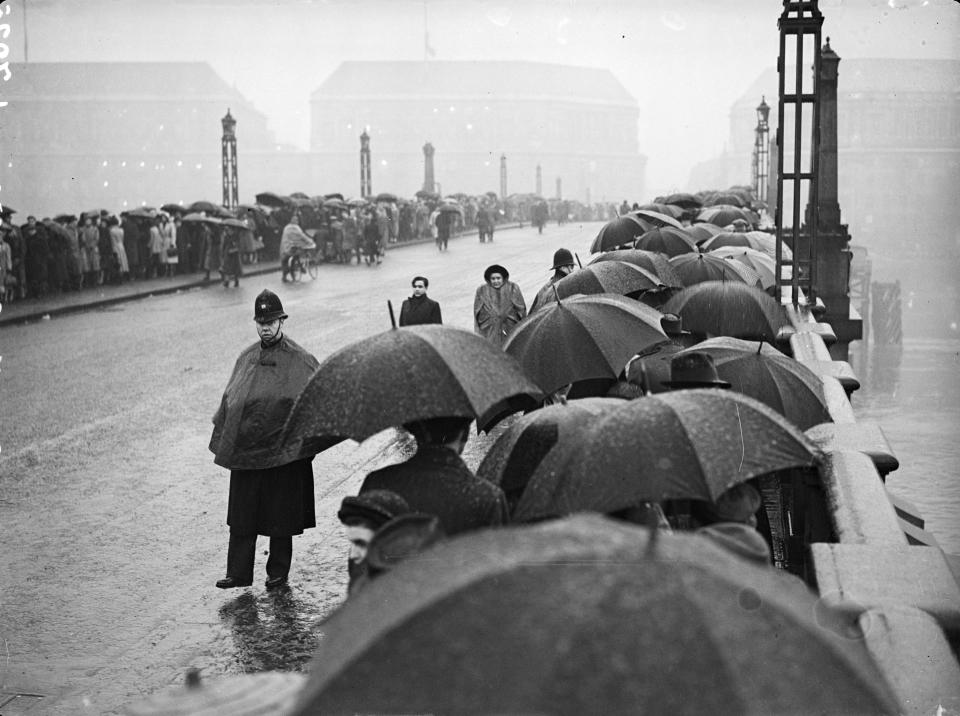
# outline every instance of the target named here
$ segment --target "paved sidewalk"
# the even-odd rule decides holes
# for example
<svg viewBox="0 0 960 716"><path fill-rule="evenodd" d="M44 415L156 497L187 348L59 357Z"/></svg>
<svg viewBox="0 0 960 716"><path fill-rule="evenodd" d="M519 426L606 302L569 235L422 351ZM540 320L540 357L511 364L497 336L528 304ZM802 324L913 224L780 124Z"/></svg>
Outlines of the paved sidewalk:
<svg viewBox="0 0 960 716"><path fill-rule="evenodd" d="M95 309L114 304L159 295L200 288L215 287L221 284L215 271L209 280L205 280L203 271L174 277L143 280L134 280L118 285L106 285L78 291L70 291L42 298L34 298L3 304L0 308L0 326L32 322L68 313ZM279 260L244 265L244 278L280 271ZM429 238L387 245L388 250L426 243L432 243L434 239ZM454 235L451 239L467 236L476 236L476 229L471 229ZM497 225L498 230L514 228L519 224Z"/></svg>

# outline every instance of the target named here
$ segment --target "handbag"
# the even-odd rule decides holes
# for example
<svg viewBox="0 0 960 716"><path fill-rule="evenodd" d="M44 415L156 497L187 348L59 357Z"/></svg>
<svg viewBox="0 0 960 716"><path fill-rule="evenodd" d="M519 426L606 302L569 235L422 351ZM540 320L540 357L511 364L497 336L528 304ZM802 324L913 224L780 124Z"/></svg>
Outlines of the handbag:
<svg viewBox="0 0 960 716"><path fill-rule="evenodd" d="M178 249L175 247L171 247L167 248L166 253L167 257L173 258L178 256Z"/></svg>

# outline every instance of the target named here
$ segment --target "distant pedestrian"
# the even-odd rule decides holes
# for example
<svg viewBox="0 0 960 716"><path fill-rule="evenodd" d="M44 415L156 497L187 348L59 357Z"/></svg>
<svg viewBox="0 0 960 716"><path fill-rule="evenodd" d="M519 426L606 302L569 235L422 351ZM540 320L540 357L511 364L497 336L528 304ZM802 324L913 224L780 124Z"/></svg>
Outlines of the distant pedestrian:
<svg viewBox="0 0 960 716"><path fill-rule="evenodd" d="M499 487L474 475L460 456L468 439L471 419L454 417L446 418L441 417L407 424L405 428L412 433L417 442L417 451L408 461L382 468L368 474L360 490L361 496L372 490L390 490L401 496L413 511L437 516L445 533L450 536L477 529L504 524L508 518L506 501L503 493Z"/></svg>
<svg viewBox="0 0 960 716"><path fill-rule="evenodd" d="M124 233L119 221L116 217L110 217L108 223L112 246L112 252L115 258L117 272L114 280L119 283L124 280L128 280L130 276L130 269L125 249L124 238Z"/></svg>
<svg viewBox="0 0 960 716"><path fill-rule="evenodd" d="M231 470L227 518L230 529L226 577L215 584L223 589L252 585L257 535L270 536L266 588L271 589L286 586L292 558L292 536L316 526L312 454L303 454L302 442L282 442L282 428L293 403L319 364L317 360L283 333L282 326L287 317L279 297L266 289L256 297L254 318L260 340L242 352L236 363L214 419L214 427L209 447L215 455L214 463Z"/></svg>
<svg viewBox="0 0 960 716"><path fill-rule="evenodd" d="M552 269L554 273L545 285L539 290L532 303L530 309L530 313L556 300L555 293L553 287L556 283L572 273L575 269L574 258L570 251L564 248L560 248L554 253Z"/></svg>
<svg viewBox="0 0 960 716"><path fill-rule="evenodd" d="M413 295L402 302L399 322L400 326L431 324L442 324L440 304L429 298L426 292L429 285L428 279L422 276L415 276L412 281Z"/></svg>
<svg viewBox="0 0 960 716"><path fill-rule="evenodd" d="M526 305L519 287L509 280L509 273L503 266L494 264L488 267L484 273L485 283L477 288L474 303L475 331L501 347L512 330L527 314Z"/></svg>
<svg viewBox="0 0 960 716"><path fill-rule="evenodd" d="M83 220L83 226L80 231L80 240L85 259L86 277L84 283L89 286L98 285L101 281L101 272L99 246L99 234L91 216L87 215Z"/></svg>
<svg viewBox="0 0 960 716"><path fill-rule="evenodd" d="M163 234L161 230L161 221L158 216L151 223L149 231L149 243L150 257L149 270L147 278L160 277L165 274L165 242Z"/></svg>

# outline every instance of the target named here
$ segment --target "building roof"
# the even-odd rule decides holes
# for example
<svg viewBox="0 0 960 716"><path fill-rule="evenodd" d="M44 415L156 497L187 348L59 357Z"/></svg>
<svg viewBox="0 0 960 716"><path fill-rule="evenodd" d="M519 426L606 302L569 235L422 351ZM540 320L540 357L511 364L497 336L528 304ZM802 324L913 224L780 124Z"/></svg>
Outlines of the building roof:
<svg viewBox="0 0 960 716"><path fill-rule="evenodd" d="M63 100L106 99L161 99L207 101L228 101L252 110L250 103L238 91L229 85L205 62L33 62L29 63L10 63L11 79L2 86L2 97L8 101L35 99Z"/></svg>
<svg viewBox="0 0 960 716"><path fill-rule="evenodd" d="M580 103L598 103L636 108L639 104L609 70L593 68L520 61L432 61L426 62L348 61L343 63L312 93L311 100L355 98L391 99L421 97L514 99L532 99L545 98Z"/></svg>
<svg viewBox="0 0 960 716"><path fill-rule="evenodd" d="M839 65L838 91L841 96L857 93L944 94L960 92L960 60L932 60L877 58L855 58L847 60L841 57ZM767 103L776 111L778 80L775 68L768 68L757 77L744 94L733 103L736 108L744 105L757 106L760 95L765 95ZM788 76L792 77L793 69L787 68Z"/></svg>

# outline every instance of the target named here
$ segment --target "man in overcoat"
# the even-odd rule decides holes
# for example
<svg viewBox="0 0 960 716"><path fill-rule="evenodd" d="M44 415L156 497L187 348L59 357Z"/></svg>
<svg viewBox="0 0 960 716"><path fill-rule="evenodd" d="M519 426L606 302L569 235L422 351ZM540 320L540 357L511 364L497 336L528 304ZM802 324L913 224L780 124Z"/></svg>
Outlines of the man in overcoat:
<svg viewBox="0 0 960 716"><path fill-rule="evenodd" d="M442 324L441 310L439 304L428 297L426 293L429 283L428 279L422 276L416 276L412 280L413 295L402 302L399 322L400 326L431 324Z"/></svg>
<svg viewBox="0 0 960 716"><path fill-rule="evenodd" d="M554 253L552 269L554 274L542 288L538 292L530 308L530 314L539 308L556 300L552 286L575 270L574 259L570 251L564 248L560 248Z"/></svg>
<svg viewBox="0 0 960 716"><path fill-rule="evenodd" d="M266 588L272 589L286 585L292 557L292 536L316 526L312 461L314 452L306 451L301 442L283 442L282 430L293 403L319 365L315 358L283 333L282 326L287 316L277 295L266 289L256 297L254 318L260 340L242 352L237 361L214 419L214 427L209 448L215 455L214 463L231 470L227 520L230 530L226 577L215 584L224 589L252 585L257 535L270 536Z"/></svg>

